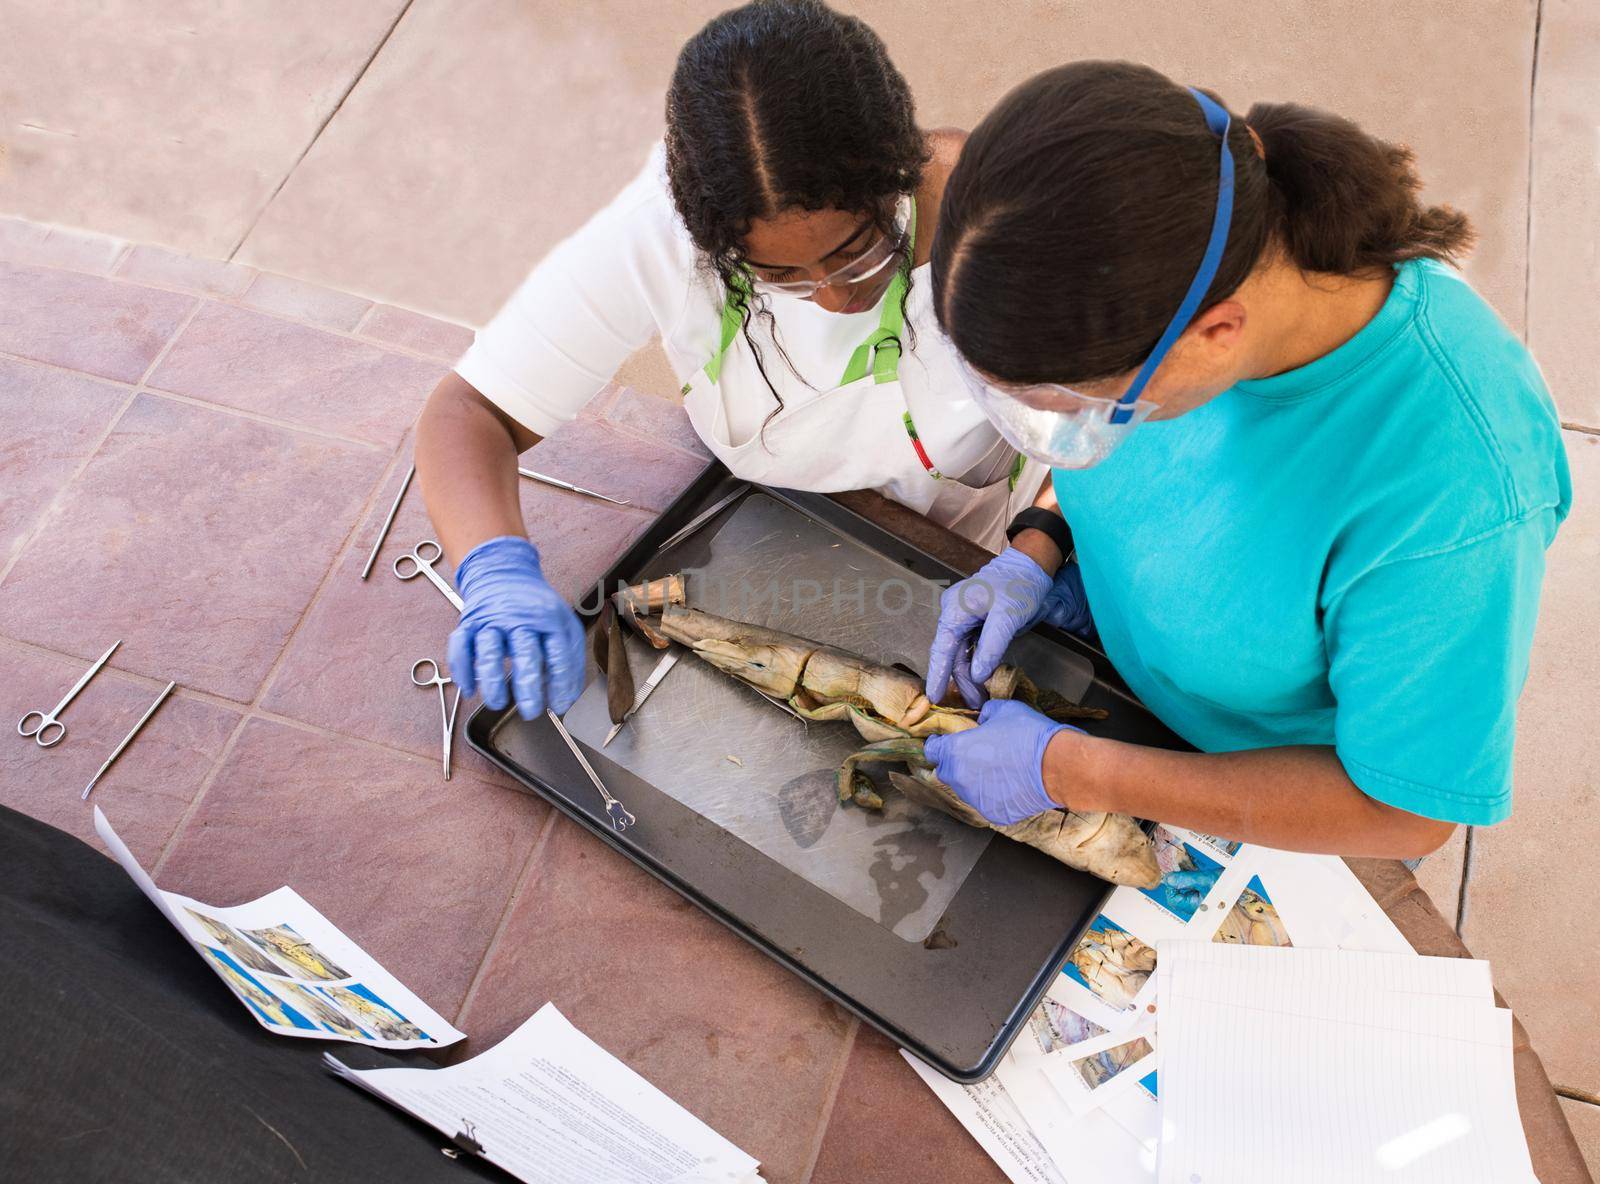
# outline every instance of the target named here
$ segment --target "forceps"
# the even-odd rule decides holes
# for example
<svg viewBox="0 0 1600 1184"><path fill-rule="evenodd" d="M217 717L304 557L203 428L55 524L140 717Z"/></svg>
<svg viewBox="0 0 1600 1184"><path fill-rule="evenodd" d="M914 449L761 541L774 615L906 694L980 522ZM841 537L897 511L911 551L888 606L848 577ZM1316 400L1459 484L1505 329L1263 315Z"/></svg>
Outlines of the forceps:
<svg viewBox="0 0 1600 1184"><path fill-rule="evenodd" d="M442 557L442 548L436 540L426 539L416 544L412 551L402 554L395 559L392 566L394 574L401 580L410 580L424 574L444 596L460 611L464 610L464 603L447 581L438 574L433 565ZM411 566L407 569L408 560Z"/></svg>
<svg viewBox="0 0 1600 1184"><path fill-rule="evenodd" d="M18 721L17 731L20 736L33 738L40 747L47 748L57 744L66 734L65 725L59 721L58 716L106 663L121 643L119 639L85 672L58 703L47 713L36 710L29 711ZM29 728L29 722L36 718L38 722L36 726Z"/></svg>
<svg viewBox="0 0 1600 1184"><path fill-rule="evenodd" d="M444 780L450 780L453 739L453 729L460 697L460 687L456 688L453 702L446 711L445 685L454 685L448 676L443 676L434 660L426 658L415 661L411 669L411 681L418 687L433 686L437 688L443 729L442 752Z"/></svg>

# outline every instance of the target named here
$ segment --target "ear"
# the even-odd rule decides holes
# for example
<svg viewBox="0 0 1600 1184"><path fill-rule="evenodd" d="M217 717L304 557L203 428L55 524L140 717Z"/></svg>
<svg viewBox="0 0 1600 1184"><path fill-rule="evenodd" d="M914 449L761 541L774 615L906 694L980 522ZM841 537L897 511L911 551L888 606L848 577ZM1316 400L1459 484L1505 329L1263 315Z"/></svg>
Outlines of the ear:
<svg viewBox="0 0 1600 1184"><path fill-rule="evenodd" d="M1246 309L1240 301L1230 299L1219 302L1198 315L1192 323L1189 331L1208 346L1226 349L1235 347L1244 329L1247 318Z"/></svg>

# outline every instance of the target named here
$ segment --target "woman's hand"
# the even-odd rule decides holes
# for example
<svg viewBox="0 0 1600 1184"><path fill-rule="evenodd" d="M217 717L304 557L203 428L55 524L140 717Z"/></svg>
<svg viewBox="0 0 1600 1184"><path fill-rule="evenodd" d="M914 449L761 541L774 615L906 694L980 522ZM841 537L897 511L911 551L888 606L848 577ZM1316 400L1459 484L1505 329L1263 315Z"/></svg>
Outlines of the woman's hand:
<svg viewBox="0 0 1600 1184"><path fill-rule="evenodd" d="M1077 564L1064 564L1053 580L1040 563L1016 547L1008 547L972 576L951 586L942 593L938 626L930 653L926 692L929 698L939 702L947 692L952 678L969 707L979 707L986 696L981 687L999 665L1014 637L1042 621L1079 634L1086 633L1092 624ZM968 653L975 634L977 643Z"/></svg>
<svg viewBox="0 0 1600 1184"><path fill-rule="evenodd" d="M1056 733L1074 729L1049 719L1023 703L1007 700L992 700L983 706L977 727L960 732L930 736L925 742L924 753L936 766L936 776L993 823L1008 825L1059 807L1045 790L1043 779L1043 762L1046 748Z"/></svg>
<svg viewBox="0 0 1600 1184"><path fill-rule="evenodd" d="M548 707L559 714L571 707L582 691L585 662L583 629L574 611L543 578L537 550L528 540L515 535L490 539L471 550L457 569L456 578L465 607L448 644L448 669L464 695L481 691L484 703L495 710L506 706L504 663L507 656L511 658L513 692L521 718L534 719Z"/></svg>

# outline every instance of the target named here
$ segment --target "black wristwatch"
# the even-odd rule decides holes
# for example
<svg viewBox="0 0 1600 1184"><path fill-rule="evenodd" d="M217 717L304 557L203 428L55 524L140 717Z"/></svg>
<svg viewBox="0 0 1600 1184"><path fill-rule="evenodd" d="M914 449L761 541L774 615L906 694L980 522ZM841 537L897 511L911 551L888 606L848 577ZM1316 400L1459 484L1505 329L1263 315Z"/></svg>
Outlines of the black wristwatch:
<svg viewBox="0 0 1600 1184"><path fill-rule="evenodd" d="M1025 529L1036 529L1044 533L1056 544L1062 555L1064 561L1071 559L1075 552L1075 547L1072 533L1063 516L1058 513L1036 506L1023 509L1012 520L1005 531L1008 542Z"/></svg>

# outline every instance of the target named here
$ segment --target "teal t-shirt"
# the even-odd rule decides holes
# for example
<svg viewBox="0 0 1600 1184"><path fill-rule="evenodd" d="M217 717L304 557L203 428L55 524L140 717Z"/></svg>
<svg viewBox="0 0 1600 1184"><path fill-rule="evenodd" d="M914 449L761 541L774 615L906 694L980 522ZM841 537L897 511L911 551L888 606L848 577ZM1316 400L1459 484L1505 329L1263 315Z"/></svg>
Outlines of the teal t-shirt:
<svg viewBox="0 0 1600 1184"><path fill-rule="evenodd" d="M1091 612L1108 656L1133 690L1174 731L1204 752L1289 745L1333 745L1350 779L1372 798L1420 815L1469 824L1491 824L1509 815L1515 703L1526 676L1547 548L1570 505L1570 480L1555 409L1533 359L1482 299L1451 269L1428 261L1398 266L1392 293L1373 320L1339 349L1293 372L1238 384L1188 415L1141 425L1106 461L1088 470L1055 472L1055 490L1074 535Z"/></svg>

